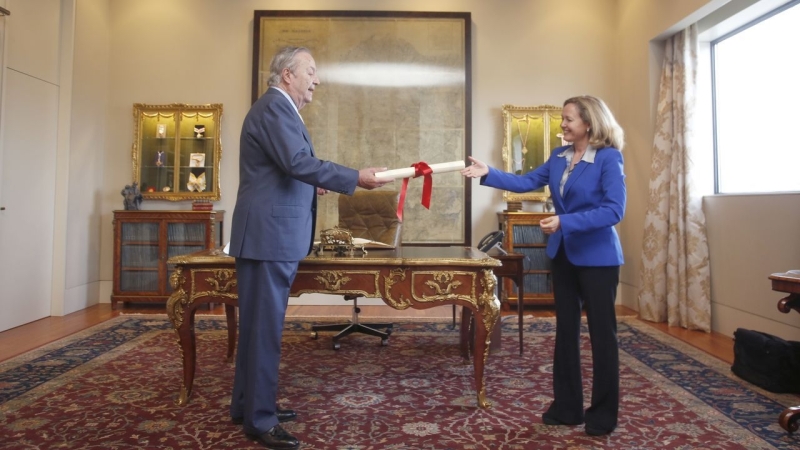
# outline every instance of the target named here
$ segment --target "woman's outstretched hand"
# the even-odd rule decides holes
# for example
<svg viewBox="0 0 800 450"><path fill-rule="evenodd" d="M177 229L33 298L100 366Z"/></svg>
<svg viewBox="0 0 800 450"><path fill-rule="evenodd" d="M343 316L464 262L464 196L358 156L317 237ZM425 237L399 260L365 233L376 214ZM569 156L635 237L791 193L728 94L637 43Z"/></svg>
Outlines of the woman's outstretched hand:
<svg viewBox="0 0 800 450"><path fill-rule="evenodd" d="M471 162L470 165L461 170L461 174L466 177L473 178L478 178L484 176L489 173L489 169L486 164L479 160L470 156L468 157Z"/></svg>

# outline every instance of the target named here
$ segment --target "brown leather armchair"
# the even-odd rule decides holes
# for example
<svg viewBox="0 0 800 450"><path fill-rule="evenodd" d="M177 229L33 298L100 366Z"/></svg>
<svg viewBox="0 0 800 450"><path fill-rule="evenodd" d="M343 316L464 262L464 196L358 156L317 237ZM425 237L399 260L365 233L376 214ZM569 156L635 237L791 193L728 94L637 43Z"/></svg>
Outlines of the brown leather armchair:
<svg viewBox="0 0 800 450"><path fill-rule="evenodd" d="M339 227L349 230L354 238L361 238L384 243L395 247L401 244L402 223L397 216L397 207L400 193L392 191L363 191L359 190L352 196L340 195L338 201ZM318 331L340 331L332 338L334 350L340 349L339 339L353 333L363 333L381 338L381 345L388 345L388 338L392 331L393 323L361 323L358 316L360 312L357 302L359 295L344 295L345 300L353 300L353 312L351 321L347 323L335 324L321 324L312 326L312 337L316 339Z"/></svg>

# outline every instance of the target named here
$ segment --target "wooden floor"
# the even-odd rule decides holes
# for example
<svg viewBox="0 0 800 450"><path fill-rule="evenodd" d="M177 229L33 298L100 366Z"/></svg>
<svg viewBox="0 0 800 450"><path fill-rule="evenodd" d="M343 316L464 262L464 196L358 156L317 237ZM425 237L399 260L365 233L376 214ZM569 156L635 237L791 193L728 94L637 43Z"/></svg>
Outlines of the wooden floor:
<svg viewBox="0 0 800 450"><path fill-rule="evenodd" d="M52 317L43 319L0 333L0 362L8 359L108 320L121 314L165 314L163 306L141 305L126 305L112 311L110 304L101 304L61 317ZM730 364L733 360L733 341L731 337L716 333L706 333L642 321L642 322L698 348ZM385 305L378 306L360 306L362 317L379 318L433 318L452 319L453 311L451 306L436 307L424 310L397 310ZM287 311L287 317L349 317L352 310L350 306L301 306L291 305ZM539 317L554 317L554 310L545 308L526 309L524 314ZM617 316L635 316L637 312L618 305ZM224 309L220 306L214 309L204 311L198 310L198 314L224 314ZM503 315L516 315L516 311L503 311Z"/></svg>

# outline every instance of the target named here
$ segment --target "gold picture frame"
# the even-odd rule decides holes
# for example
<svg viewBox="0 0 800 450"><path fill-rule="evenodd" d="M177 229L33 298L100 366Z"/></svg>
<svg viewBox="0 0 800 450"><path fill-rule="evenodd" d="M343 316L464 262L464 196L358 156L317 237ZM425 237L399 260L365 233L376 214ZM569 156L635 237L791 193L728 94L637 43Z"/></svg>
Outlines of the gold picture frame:
<svg viewBox="0 0 800 450"><path fill-rule="evenodd" d="M301 114L312 139L317 157L358 169L368 167L404 168L418 162L433 164L467 159L471 152L471 17L469 12L324 11L256 10L254 14L253 28L252 101L256 101L267 89L270 59L279 48L289 45L309 48L316 62L321 85L314 92L313 101L302 109ZM421 205L423 178L409 180L404 209L403 242L407 244L436 246L471 245L471 184L457 172L434 175L430 210ZM338 224L337 196L323 196L318 199L317 230L329 229ZM381 189L400 191L403 180L397 180Z"/></svg>
<svg viewBox="0 0 800 450"><path fill-rule="evenodd" d="M504 140L502 150L502 155L505 171L510 173L523 174L531 171L548 160L553 149L567 144L562 138L560 125L562 118L562 108L554 105L545 105L529 107L525 107L510 105L503 105L502 109L504 133ZM545 202L550 196L549 186L545 186L537 190L524 193L518 193L503 191L503 199L507 202L530 201Z"/></svg>
<svg viewBox="0 0 800 450"><path fill-rule="evenodd" d="M176 103L159 105L135 103L133 107L134 128L132 149L133 179L138 185L144 200L190 201L202 200L219 201L221 197L220 171L222 150L221 143L221 119L224 107L220 103L195 105ZM196 130L197 125L202 125L203 133L199 134Z"/></svg>

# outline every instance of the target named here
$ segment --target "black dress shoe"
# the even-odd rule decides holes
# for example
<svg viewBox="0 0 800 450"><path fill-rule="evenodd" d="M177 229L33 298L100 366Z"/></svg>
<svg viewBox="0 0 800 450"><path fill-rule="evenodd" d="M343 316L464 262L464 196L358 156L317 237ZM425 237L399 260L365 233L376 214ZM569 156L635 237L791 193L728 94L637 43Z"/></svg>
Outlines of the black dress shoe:
<svg viewBox="0 0 800 450"><path fill-rule="evenodd" d="M606 430L592 427L588 425L585 428L585 430L586 434L592 436L601 436L609 434L614 430Z"/></svg>
<svg viewBox="0 0 800 450"><path fill-rule="evenodd" d="M288 422L295 420L297 416L294 410L288 409L282 409L278 408L276 411L276 415L280 423ZM239 425L243 424L243 417L232 417L231 422L235 425Z"/></svg>
<svg viewBox="0 0 800 450"><path fill-rule="evenodd" d="M567 425L567 426L572 425L579 425L583 423L583 421L571 423L562 421L551 416L546 413L542 415L542 422L546 425L556 426Z"/></svg>
<svg viewBox="0 0 800 450"><path fill-rule="evenodd" d="M292 450L299 448L299 441L293 436L283 429L280 425L277 425L265 433L258 435L247 434L247 437L258 442L266 448L276 450L281 450L285 449Z"/></svg>
<svg viewBox="0 0 800 450"><path fill-rule="evenodd" d="M283 409L277 408L276 415L280 423L283 423L295 420L297 416L296 411L289 409Z"/></svg>

